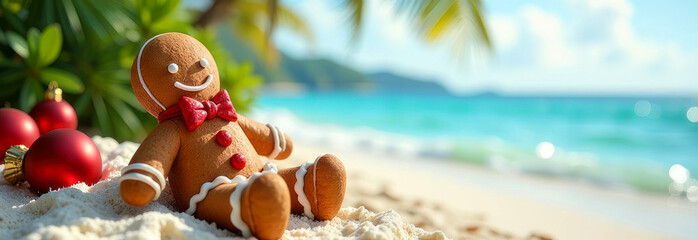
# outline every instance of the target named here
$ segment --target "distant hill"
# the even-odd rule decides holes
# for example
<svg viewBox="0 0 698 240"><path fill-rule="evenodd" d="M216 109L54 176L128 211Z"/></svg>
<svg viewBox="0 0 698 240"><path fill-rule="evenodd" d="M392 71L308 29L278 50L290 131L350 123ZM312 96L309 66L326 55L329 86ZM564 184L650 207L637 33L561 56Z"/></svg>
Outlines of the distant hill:
<svg viewBox="0 0 698 240"><path fill-rule="evenodd" d="M375 85L375 91L379 93L414 93L425 94L446 95L450 94L445 87L433 81L417 80L385 72L378 73L374 73L367 76L372 79Z"/></svg>
<svg viewBox="0 0 698 240"><path fill-rule="evenodd" d="M225 48L231 50L234 58L238 61L251 61L254 65L255 73L262 75L265 79L267 83L290 82L296 83L301 85L308 90L313 91L364 89L371 80L363 74L353 69L349 68L327 59L295 59L286 55L281 53L280 59L276 66L270 66L261 60L251 47L244 42L237 39L226 29L220 29L219 37Z"/></svg>
<svg viewBox="0 0 698 240"><path fill-rule="evenodd" d="M286 88L290 83L306 91L355 91L367 93L413 93L436 94L450 94L444 87L434 82L417 80L406 77L384 72L367 75L328 59L296 59L281 53L280 60L275 66L271 66L261 61L253 49L243 42L236 39L228 29L220 28L219 37L225 48L230 50L237 61L251 61L254 65L255 73L263 76L268 85L276 85Z"/></svg>
<svg viewBox="0 0 698 240"><path fill-rule="evenodd" d="M363 74L350 68L346 67L328 59L305 59L299 60L287 57L284 57L281 63L283 70L289 74L292 81L303 84L310 90L322 91L331 90L360 90L369 87L370 89L371 82L369 78Z"/></svg>

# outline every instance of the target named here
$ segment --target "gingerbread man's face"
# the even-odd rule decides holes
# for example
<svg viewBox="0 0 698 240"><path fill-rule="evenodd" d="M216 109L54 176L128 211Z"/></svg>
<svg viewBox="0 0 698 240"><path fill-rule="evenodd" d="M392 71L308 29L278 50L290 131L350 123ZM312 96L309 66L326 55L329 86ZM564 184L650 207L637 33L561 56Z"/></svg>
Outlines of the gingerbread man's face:
<svg viewBox="0 0 698 240"><path fill-rule="evenodd" d="M219 77L216 64L210 52L197 40L187 35L179 33L166 33L154 37L147 41L142 47L132 66L131 77L131 84L135 95L142 106L152 115L156 117L167 108L177 103L181 96L187 96L201 101L210 99L220 90Z"/></svg>

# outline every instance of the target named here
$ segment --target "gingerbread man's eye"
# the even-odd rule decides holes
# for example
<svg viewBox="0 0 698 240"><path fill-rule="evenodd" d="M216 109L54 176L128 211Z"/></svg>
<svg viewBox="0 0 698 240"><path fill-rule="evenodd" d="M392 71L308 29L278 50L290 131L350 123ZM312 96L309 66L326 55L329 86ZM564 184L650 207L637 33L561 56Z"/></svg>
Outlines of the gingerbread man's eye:
<svg viewBox="0 0 698 240"><path fill-rule="evenodd" d="M204 58L203 57L200 61L200 65L204 68L208 67L209 66L209 62Z"/></svg>
<svg viewBox="0 0 698 240"><path fill-rule="evenodd" d="M178 65L174 63L172 63L168 65L168 71L173 74L178 72Z"/></svg>

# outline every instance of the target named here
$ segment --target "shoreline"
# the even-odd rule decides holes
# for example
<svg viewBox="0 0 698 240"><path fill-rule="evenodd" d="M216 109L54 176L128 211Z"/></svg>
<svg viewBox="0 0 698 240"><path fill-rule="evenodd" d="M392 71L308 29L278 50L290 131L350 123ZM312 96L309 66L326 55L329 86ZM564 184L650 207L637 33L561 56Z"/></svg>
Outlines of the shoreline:
<svg viewBox="0 0 698 240"><path fill-rule="evenodd" d="M631 152L621 143L605 149L606 142L594 142L599 152L583 147L573 147L591 143L578 143L583 136L558 139L549 135L558 136L565 134L548 133L533 140L520 142L510 137L497 135L520 131L535 131L536 127L532 129L508 127L504 130L492 130L493 125L471 125L475 122L483 122L482 116L475 114L472 119L465 123L469 129L484 128L484 130L473 130L474 134L456 131L445 133L439 128L429 135L421 135L428 130L402 122L393 124L389 116L371 114L352 120L338 120L346 115L326 113L329 104L320 104L316 113L312 110L301 107L318 105L318 99L312 99L307 104L297 99L290 103L276 107L272 101L249 114L250 118L280 126L296 140L309 144L346 151L360 151L375 154L393 154L409 158L425 157L442 161L448 160L466 165L475 165L501 172L520 172L532 175L539 175L563 180L584 181L603 187L625 187L654 194L681 195L669 187L674 181L669 174L670 167L677 164L693 171L697 165L685 162L691 154L686 152L647 156L649 150L642 144L635 146ZM431 119L438 123L437 119L444 116L430 116L416 115L415 119ZM624 134L618 141L630 141L636 137ZM377 120L380 124L360 125ZM548 155L542 156L540 150L546 150ZM680 160L675 159L678 153L683 155ZM692 185L698 184L694 179L689 179ZM336 116L332 118L317 117L326 115ZM403 116L406 112L398 111L398 115ZM519 138L524 136L520 133L515 135ZM460 128L451 124L444 124L456 128ZM665 158L665 161L652 160ZM412 128L419 130L401 130ZM290 109L301 109L294 112ZM609 136L601 134L601 138ZM543 145L547 149L539 149Z"/></svg>
<svg viewBox="0 0 698 240"><path fill-rule="evenodd" d="M554 179L526 174L506 174L490 170L437 159L407 159L400 157L342 151L326 147L311 146L298 143L289 162L303 162L303 157L312 160L315 156L326 153L333 153L345 162L349 176L348 190L359 189L399 199L404 203L385 204L367 207L372 210L383 211L397 207L396 211L404 216L415 210L404 206L410 202L431 202L454 215L462 214L471 217L458 221L451 221L452 216L446 217L449 221L432 220L432 225L420 224L427 230L443 230L448 237L457 237L461 233L471 236L478 236L471 230L485 226L498 236L533 237L563 239L676 239L693 237L697 230L689 228L698 218L698 210L686 204L668 205L667 198L635 191L612 188L602 188L566 179ZM372 204L367 199L352 199L349 192L345 206L356 204ZM426 210L425 215L439 215L438 210ZM419 219L412 219L410 223L420 225ZM285 162L280 160L279 165L284 166Z"/></svg>
<svg viewBox="0 0 698 240"><path fill-rule="evenodd" d="M635 239L639 238L662 239L690 238L698 235L698 230L690 225L698 221L698 205L680 197L663 196L639 190L620 184L601 184L581 178L571 178L533 174L517 168L493 168L451 160L447 155L428 154L442 150L443 142L420 142L409 136L388 133L368 128L348 128L332 124L314 124L303 120L296 113L281 109L263 109L251 113L250 117L262 122L268 122L281 127L293 138L296 145L292 158L303 162L325 153L331 153L346 161L347 169L361 169L371 165L380 175L366 170L360 172L359 176L373 175L373 180L358 180L362 182L388 183L391 190L414 201L430 200L465 214L483 216L490 226L499 227L509 234L523 237L540 232L562 239L591 239L608 238ZM448 236L458 236L465 224L438 225L438 220L433 226L425 225L426 230L444 230ZM415 192L416 185L427 190L423 192ZM401 215L411 214L411 209L405 208ZM386 193L373 185L373 192ZM393 206L403 206L406 204L393 201ZM425 211L422 215L429 219L430 211ZM420 220L414 220L412 224L420 224ZM387 209L381 208L374 211L383 211ZM352 182L349 178L350 190Z"/></svg>

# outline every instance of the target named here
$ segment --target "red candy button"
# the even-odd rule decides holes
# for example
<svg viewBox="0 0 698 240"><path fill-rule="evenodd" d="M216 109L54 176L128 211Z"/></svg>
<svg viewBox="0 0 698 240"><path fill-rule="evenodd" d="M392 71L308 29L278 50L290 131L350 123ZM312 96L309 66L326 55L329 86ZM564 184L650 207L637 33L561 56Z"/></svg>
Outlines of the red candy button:
<svg viewBox="0 0 698 240"><path fill-rule="evenodd" d="M246 160L244 156L242 154L236 153L231 157L231 163L233 167L237 170L240 170L244 168L246 164Z"/></svg>
<svg viewBox="0 0 698 240"><path fill-rule="evenodd" d="M224 130L220 130L216 135L216 139L218 143L222 146L226 147L230 145L232 142L232 135L228 132Z"/></svg>

